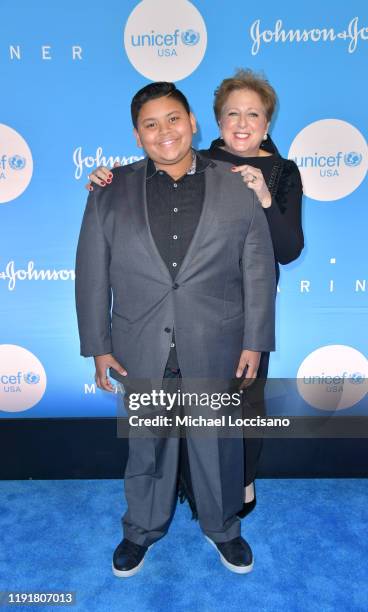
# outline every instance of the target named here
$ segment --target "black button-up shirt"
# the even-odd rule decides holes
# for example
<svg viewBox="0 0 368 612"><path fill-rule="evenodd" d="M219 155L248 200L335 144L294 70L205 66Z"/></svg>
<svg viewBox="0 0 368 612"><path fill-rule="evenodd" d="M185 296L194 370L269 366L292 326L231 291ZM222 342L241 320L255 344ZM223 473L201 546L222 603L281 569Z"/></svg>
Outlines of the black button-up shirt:
<svg viewBox="0 0 368 612"><path fill-rule="evenodd" d="M146 187L148 217L151 233L156 244L158 250L174 281L186 254L198 224L202 210L205 190L204 171L210 161L194 155L192 165L187 174L176 180L172 179L165 171L156 169L154 162L148 159ZM171 339L171 347L167 367L174 369L179 369L176 350L174 333ZM176 289L175 282L172 289Z"/></svg>

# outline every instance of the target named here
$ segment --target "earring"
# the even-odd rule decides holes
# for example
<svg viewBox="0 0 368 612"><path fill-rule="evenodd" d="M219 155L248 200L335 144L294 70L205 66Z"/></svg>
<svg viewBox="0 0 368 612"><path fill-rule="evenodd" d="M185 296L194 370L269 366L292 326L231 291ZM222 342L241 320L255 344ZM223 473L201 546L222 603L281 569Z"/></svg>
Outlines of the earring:
<svg viewBox="0 0 368 612"><path fill-rule="evenodd" d="M268 135L266 132L263 137L263 140L266 141L268 137Z"/></svg>

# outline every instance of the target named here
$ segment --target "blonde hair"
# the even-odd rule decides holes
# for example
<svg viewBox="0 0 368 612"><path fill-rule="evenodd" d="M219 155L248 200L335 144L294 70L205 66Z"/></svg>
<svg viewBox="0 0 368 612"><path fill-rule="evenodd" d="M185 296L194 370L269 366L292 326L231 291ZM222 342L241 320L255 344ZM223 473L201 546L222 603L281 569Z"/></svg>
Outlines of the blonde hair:
<svg viewBox="0 0 368 612"><path fill-rule="evenodd" d="M236 90L250 90L256 92L259 96L265 109L267 120L271 121L277 101L276 92L270 84L267 79L249 69L238 69L232 78L224 79L214 93L215 97L213 106L216 119L219 124L221 113L229 95Z"/></svg>

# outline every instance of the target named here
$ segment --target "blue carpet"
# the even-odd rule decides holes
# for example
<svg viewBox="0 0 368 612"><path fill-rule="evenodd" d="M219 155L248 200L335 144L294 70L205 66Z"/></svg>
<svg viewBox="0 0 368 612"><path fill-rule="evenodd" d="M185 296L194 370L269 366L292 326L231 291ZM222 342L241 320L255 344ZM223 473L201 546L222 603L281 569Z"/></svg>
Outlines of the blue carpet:
<svg viewBox="0 0 368 612"><path fill-rule="evenodd" d="M202 536L198 524L190 519L188 507L178 505L173 523L168 534L148 552L143 569L134 577L124 580L113 577L111 570L111 559L113 550L122 537L120 519L125 507L122 482L117 480L13 481L0 481L0 590L31 591L74 590L77 594L77 605L67 608L73 611L110 612L123 610L129 612L174 611L215 612L219 611L290 612L368 611L368 542L367 480L258 480L257 485L257 509L242 522L244 537L250 542L255 558L254 572L244 576L232 574L221 565L216 552ZM61 610L65 608L45 606L16 607L20 610Z"/></svg>

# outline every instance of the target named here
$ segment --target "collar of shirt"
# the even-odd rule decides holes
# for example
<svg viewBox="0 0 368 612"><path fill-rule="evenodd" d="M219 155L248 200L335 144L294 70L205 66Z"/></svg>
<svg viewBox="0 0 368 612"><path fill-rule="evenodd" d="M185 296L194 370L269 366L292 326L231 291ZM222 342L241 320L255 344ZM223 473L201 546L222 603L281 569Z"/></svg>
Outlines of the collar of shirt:
<svg viewBox="0 0 368 612"><path fill-rule="evenodd" d="M203 172L210 163L210 160L205 158L200 155L192 148L192 163L189 169L186 173L186 175L193 175L197 173ZM146 180L150 179L154 176L159 172L166 172L158 169L152 159L148 158Z"/></svg>

